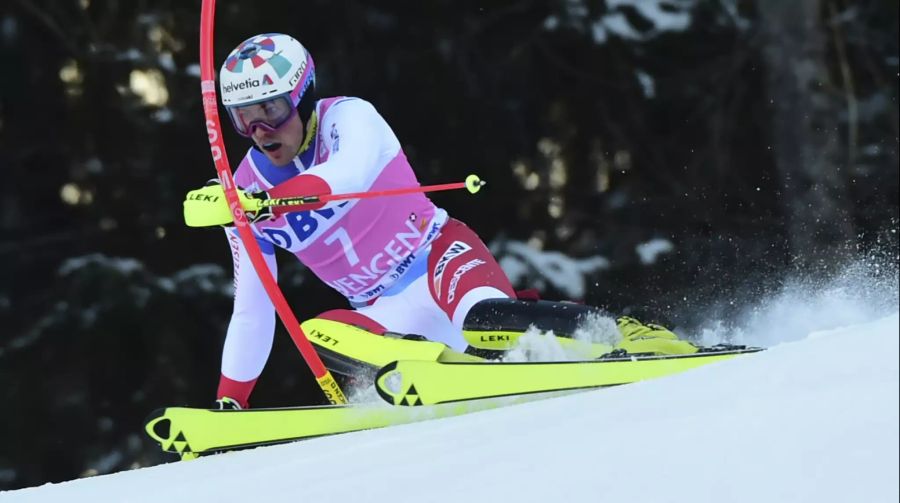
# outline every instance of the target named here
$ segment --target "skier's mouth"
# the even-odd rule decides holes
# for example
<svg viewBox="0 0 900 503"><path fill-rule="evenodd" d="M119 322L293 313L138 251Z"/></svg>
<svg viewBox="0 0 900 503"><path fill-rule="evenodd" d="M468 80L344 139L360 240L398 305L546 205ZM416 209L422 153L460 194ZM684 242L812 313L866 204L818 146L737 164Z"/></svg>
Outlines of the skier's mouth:
<svg viewBox="0 0 900 503"><path fill-rule="evenodd" d="M267 142L269 143L265 143L261 144L261 148L266 151L269 152L274 152L278 150L282 145L280 142Z"/></svg>

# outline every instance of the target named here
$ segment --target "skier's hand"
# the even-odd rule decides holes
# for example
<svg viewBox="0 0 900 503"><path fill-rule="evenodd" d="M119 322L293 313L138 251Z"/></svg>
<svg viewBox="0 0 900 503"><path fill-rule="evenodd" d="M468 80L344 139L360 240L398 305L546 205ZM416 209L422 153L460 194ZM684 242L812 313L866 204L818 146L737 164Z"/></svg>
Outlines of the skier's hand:
<svg viewBox="0 0 900 503"><path fill-rule="evenodd" d="M262 202L270 199L269 193L265 191L261 191L249 193L238 189L239 199L247 217L252 223L256 223L274 218L273 206L262 206Z"/></svg>
<svg viewBox="0 0 900 503"><path fill-rule="evenodd" d="M218 225L229 226L233 224L234 217L228 204L223 188L217 179L212 179L204 187L188 192L184 201L184 218L187 225L193 227L201 227ZM242 190L238 190L239 199L248 219L255 223L273 217L271 208L263 207L260 203L269 198L266 192L248 193Z"/></svg>

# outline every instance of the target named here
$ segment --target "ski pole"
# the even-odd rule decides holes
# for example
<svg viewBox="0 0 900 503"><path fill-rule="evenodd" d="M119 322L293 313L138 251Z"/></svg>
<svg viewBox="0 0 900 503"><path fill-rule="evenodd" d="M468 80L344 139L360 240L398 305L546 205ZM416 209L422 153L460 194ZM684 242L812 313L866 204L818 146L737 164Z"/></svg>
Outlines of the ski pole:
<svg viewBox="0 0 900 503"><path fill-rule="evenodd" d="M347 404L347 399L339 386L321 360L310 342L306 337L267 265L249 226L249 222L243 211L226 154L218 112L218 103L215 84L215 73L213 61L213 52L215 0L203 0L201 10L200 43L201 84L202 100L212 157L238 232L253 266L284 325L313 374L328 401L333 404Z"/></svg>
<svg viewBox="0 0 900 503"><path fill-rule="evenodd" d="M466 189L474 195L487 183L474 174L471 174L462 182L424 186L399 188L380 191L367 191L351 193L300 196L269 199L251 199L251 207L254 201L259 201L256 208L249 208L245 206L245 210L252 211L269 207L300 206L305 204L320 203L343 200L393 196L400 195L462 189Z"/></svg>
<svg viewBox="0 0 900 503"><path fill-rule="evenodd" d="M243 212L255 213L268 208L296 207L299 212L303 205L342 200L395 196L399 195L461 189L465 188L472 194L477 193L486 183L475 174L471 174L462 182L435 185L399 188L380 191L369 191L352 193L294 196L268 199L258 198L240 191L238 195ZM235 218L228 202L222 198L224 188L220 185L215 184L191 191L187 194L184 204L184 222L191 227L202 227L231 225Z"/></svg>

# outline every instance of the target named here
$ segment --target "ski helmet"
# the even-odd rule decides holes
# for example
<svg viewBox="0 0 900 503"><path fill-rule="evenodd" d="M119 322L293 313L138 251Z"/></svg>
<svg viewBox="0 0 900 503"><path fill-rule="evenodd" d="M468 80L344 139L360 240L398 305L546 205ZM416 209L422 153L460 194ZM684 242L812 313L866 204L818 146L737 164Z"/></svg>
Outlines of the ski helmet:
<svg viewBox="0 0 900 503"><path fill-rule="evenodd" d="M302 44L289 35L273 33L255 35L244 41L233 50L223 64L219 74L221 99L237 131L244 136L250 136L255 125L273 129L280 127L297 111L302 119L307 120L312 113L315 103L315 71L312 57Z"/></svg>

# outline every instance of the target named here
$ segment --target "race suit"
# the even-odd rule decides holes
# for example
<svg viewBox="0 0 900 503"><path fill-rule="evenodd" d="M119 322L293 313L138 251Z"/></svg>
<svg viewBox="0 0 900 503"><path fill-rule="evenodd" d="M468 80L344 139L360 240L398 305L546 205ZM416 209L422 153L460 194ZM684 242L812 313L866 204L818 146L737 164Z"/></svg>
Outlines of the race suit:
<svg viewBox="0 0 900 503"><path fill-rule="evenodd" d="M378 333L388 330L403 333L416 333L463 351L467 345L460 329L470 307L482 299L515 296L510 283L477 235L436 206L422 193L406 195L336 201L314 210L289 212L251 226L268 266L276 278L275 246L289 251L320 279L346 297L355 311L346 312L356 322ZM418 181L392 129L369 102L356 98L338 97L320 100L307 128L316 128L308 143L288 166L274 166L261 151L251 148L233 176L238 187L249 192L268 191L296 177L305 177L334 194L418 186ZM274 308L254 270L235 228L225 229L233 256L235 294L233 311L224 346L218 397L229 396L244 405L271 352L275 323ZM340 312L330 311L327 318L341 319Z"/></svg>

